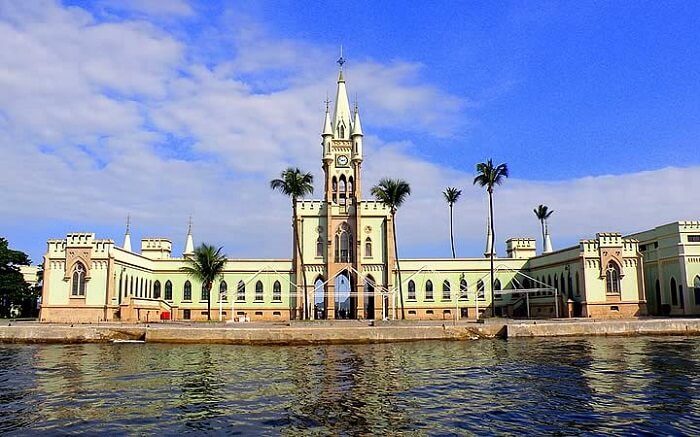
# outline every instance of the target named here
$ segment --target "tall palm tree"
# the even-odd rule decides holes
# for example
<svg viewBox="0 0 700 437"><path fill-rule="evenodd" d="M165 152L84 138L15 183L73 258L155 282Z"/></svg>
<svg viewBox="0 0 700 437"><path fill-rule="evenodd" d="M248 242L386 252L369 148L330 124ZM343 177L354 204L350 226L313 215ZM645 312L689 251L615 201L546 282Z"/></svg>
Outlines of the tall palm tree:
<svg viewBox="0 0 700 437"><path fill-rule="evenodd" d="M543 241L543 250L546 250L546 246L547 220L552 214L554 211L548 209L547 205L540 204L537 208L533 209L534 213L539 220L541 224Z"/></svg>
<svg viewBox="0 0 700 437"><path fill-rule="evenodd" d="M306 276L304 271L303 252L297 225L297 200L313 193L313 176L310 172L304 173L298 168L290 167L281 172L281 178L270 180L270 185L271 189L280 191L291 198L293 213L293 227L294 239L296 248L295 253L298 255L301 266L301 274L303 282L303 301L304 305L303 318L307 318L308 307L307 284Z"/></svg>
<svg viewBox="0 0 700 437"><path fill-rule="evenodd" d="M211 321L211 290L213 283L217 278L222 276L225 267L226 259L226 255L221 253L221 246L217 249L211 245L203 244L194 249L193 256L185 258L187 265L180 268L180 271L186 272L191 276L203 283L206 290L207 302L207 318Z"/></svg>
<svg viewBox="0 0 700 437"><path fill-rule="evenodd" d="M394 238L394 243L398 275L399 289L401 309L401 318L405 319L404 301L403 297L402 288L401 271L399 261L398 249L396 231L396 222L395 218L397 210L411 193L410 186L405 180L399 179L382 178L376 186L372 187L371 192L375 199L383 203L390 208Z"/></svg>
<svg viewBox="0 0 700 437"><path fill-rule="evenodd" d="M495 239L493 209L493 194L495 186L501 184L508 175L508 168L506 163L499 164L497 167L493 165L492 159L488 159L488 161L476 164L476 169L477 175L474 179L473 184L478 185L482 187L486 187L489 199L489 212L491 236L490 265L491 301L491 315L495 317L494 281L494 243Z"/></svg>
<svg viewBox="0 0 700 437"><path fill-rule="evenodd" d="M453 258L456 258L454 243L453 228L453 206L458 200L462 193L462 191L454 187L447 187L443 193L444 197L447 202L449 206L450 212L450 235L452 254Z"/></svg>

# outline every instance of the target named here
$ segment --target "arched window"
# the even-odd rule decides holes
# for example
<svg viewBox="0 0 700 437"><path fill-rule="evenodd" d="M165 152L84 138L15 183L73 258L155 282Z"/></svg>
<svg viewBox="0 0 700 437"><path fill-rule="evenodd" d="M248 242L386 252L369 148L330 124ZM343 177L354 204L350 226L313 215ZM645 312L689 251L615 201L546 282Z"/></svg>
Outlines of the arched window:
<svg viewBox="0 0 700 437"><path fill-rule="evenodd" d="M332 181L332 198L333 202L337 202L337 195L338 185L336 176L333 176Z"/></svg>
<svg viewBox="0 0 700 437"><path fill-rule="evenodd" d="M415 283L413 280L409 280L408 285L408 300L416 300L416 294Z"/></svg>
<svg viewBox="0 0 700 437"><path fill-rule="evenodd" d="M606 271L606 290L607 294L620 294L620 273L619 268L615 262L609 261Z"/></svg>
<svg viewBox="0 0 700 437"><path fill-rule="evenodd" d="M246 290L245 283L241 280L239 282L237 286L237 295L236 300L240 302L245 302L246 298L245 296L246 292Z"/></svg>
<svg viewBox="0 0 700 437"><path fill-rule="evenodd" d="M74 267L72 277L72 289L71 296L85 296L86 278L86 270L84 266L81 262L77 262Z"/></svg>
<svg viewBox="0 0 700 437"><path fill-rule="evenodd" d="M161 295L161 285L160 281L156 280L153 285L153 298L156 299L160 299Z"/></svg>
<svg viewBox="0 0 700 437"><path fill-rule="evenodd" d="M460 283L460 299L468 299L468 284L466 280L461 278Z"/></svg>
<svg viewBox="0 0 700 437"><path fill-rule="evenodd" d="M496 279L494 282L494 298L496 299L500 299L502 298L502 294L497 292L498 291L500 291L502 286L500 280Z"/></svg>
<svg viewBox="0 0 700 437"><path fill-rule="evenodd" d="M671 298L673 307L674 306L678 305L678 298L675 278L671 278L670 284Z"/></svg>
<svg viewBox="0 0 700 437"><path fill-rule="evenodd" d="M342 139L343 137L344 139L345 127L342 121L338 124L337 133L338 131L338 138Z"/></svg>
<svg viewBox="0 0 700 437"><path fill-rule="evenodd" d="M165 296L165 300L172 300L172 284L170 280L167 280L165 284L165 293L164 291Z"/></svg>
<svg viewBox="0 0 700 437"><path fill-rule="evenodd" d="M565 295L566 293L566 286L565 279L563 273L560 276L560 281L561 293Z"/></svg>
<svg viewBox="0 0 700 437"><path fill-rule="evenodd" d="M129 279L129 295L132 296L134 295L134 279L132 275Z"/></svg>
<svg viewBox="0 0 700 437"><path fill-rule="evenodd" d="M575 290L576 296L580 296L580 290L579 275L577 271L575 274L575 285L576 289Z"/></svg>
<svg viewBox="0 0 700 437"><path fill-rule="evenodd" d="M425 299L428 300L433 300L433 285L431 280L427 280L425 284Z"/></svg>
<svg viewBox="0 0 700 437"><path fill-rule="evenodd" d="M444 280L443 282L442 289L442 300L450 300L451 298L450 282L448 280Z"/></svg>
<svg viewBox="0 0 700 437"><path fill-rule="evenodd" d="M183 300L187 301L191 301L192 299L192 289L191 284L189 280L187 280L184 285L183 296Z"/></svg>
<svg viewBox="0 0 700 437"><path fill-rule="evenodd" d="M548 283L549 287L552 287L552 280L551 275L549 275L547 281L547 285Z"/></svg>
<svg viewBox="0 0 700 437"><path fill-rule="evenodd" d="M202 283L201 290L201 296L200 301L205 301L209 300L209 294L208 292L206 283Z"/></svg>
<svg viewBox="0 0 700 437"><path fill-rule="evenodd" d="M348 197L352 198L353 196L354 198L354 181L352 176L351 175L348 179Z"/></svg>
<svg viewBox="0 0 700 437"><path fill-rule="evenodd" d="M281 285L279 281L275 281L273 285L273 301L280 301L282 300L281 293Z"/></svg>
<svg viewBox="0 0 700 437"><path fill-rule="evenodd" d="M316 241L316 257L323 257L323 242L321 236L319 236Z"/></svg>
<svg viewBox="0 0 700 437"><path fill-rule="evenodd" d="M227 301L228 296L227 295L227 283L224 279L220 282L219 293L219 300L222 301Z"/></svg>
<svg viewBox="0 0 700 437"><path fill-rule="evenodd" d="M255 301L263 301L263 285L261 281L257 281L256 283L255 290Z"/></svg>
<svg viewBox="0 0 700 437"><path fill-rule="evenodd" d="M339 194L340 204L343 205L345 204L345 200L347 196L347 191L346 180L344 175L341 175L339 179L339 189L338 187Z"/></svg>
<svg viewBox="0 0 700 437"><path fill-rule="evenodd" d="M570 296L572 296L574 294L572 277L570 273L570 271L567 277L567 288L569 295Z"/></svg>
<svg viewBox="0 0 700 437"><path fill-rule="evenodd" d="M695 305L700 305L700 276L696 276L694 279L694 285L693 289L694 293L694 297Z"/></svg>
<svg viewBox="0 0 700 437"><path fill-rule="evenodd" d="M365 257L371 257L372 255L372 242L370 237L367 237L365 241Z"/></svg>
<svg viewBox="0 0 700 437"><path fill-rule="evenodd" d="M344 221L338 228L335 238L336 252L336 262L352 262L352 234L349 225Z"/></svg>
<svg viewBox="0 0 700 437"><path fill-rule="evenodd" d="M478 280L477 285L477 295L479 299L484 299L485 297L484 288L484 284L482 280Z"/></svg>

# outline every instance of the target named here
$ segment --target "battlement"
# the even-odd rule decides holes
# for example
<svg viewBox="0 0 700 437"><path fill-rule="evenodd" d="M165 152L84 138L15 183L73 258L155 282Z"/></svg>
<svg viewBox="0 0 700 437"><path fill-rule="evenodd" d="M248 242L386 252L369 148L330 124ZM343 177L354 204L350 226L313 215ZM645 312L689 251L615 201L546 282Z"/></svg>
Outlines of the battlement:
<svg viewBox="0 0 700 437"><path fill-rule="evenodd" d="M66 244L71 247L91 247L95 238L95 233L68 233L66 236Z"/></svg>
<svg viewBox="0 0 700 437"><path fill-rule="evenodd" d="M678 221L679 229L681 232L696 231L700 231L700 221Z"/></svg>
<svg viewBox="0 0 700 437"><path fill-rule="evenodd" d="M165 238L145 238L141 240L141 254L145 257L152 259L167 259L171 258L172 244L170 240Z"/></svg>
<svg viewBox="0 0 700 437"><path fill-rule="evenodd" d="M512 258L525 259L533 257L536 255L536 243L534 238L517 237L511 238L506 241L507 258Z"/></svg>
<svg viewBox="0 0 700 437"><path fill-rule="evenodd" d="M68 233L65 239L51 239L47 241L47 251L49 255L59 255L64 254L67 248L90 248L93 253L98 254L105 254L109 252L110 248L114 245L114 241L110 239L95 239L95 233Z"/></svg>

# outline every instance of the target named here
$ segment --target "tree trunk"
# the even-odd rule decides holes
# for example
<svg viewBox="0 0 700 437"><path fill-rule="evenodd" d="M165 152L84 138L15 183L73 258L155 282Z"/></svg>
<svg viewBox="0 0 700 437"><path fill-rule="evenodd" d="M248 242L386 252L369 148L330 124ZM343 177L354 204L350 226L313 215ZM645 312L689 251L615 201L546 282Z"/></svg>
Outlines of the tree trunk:
<svg viewBox="0 0 700 437"><path fill-rule="evenodd" d="M452 255L453 259L456 258L455 250L454 246L453 225L453 205L451 204L449 205L450 209L450 235L451 243Z"/></svg>
<svg viewBox="0 0 700 437"><path fill-rule="evenodd" d="M489 213L491 220L490 219L491 237L490 266L491 299L491 316L495 318L495 304L494 281L494 263L495 241L494 221L493 212L493 205L492 190L489 190Z"/></svg>
<svg viewBox="0 0 700 437"><path fill-rule="evenodd" d="M397 238L396 232L395 213L392 212L392 222L394 237L394 241L396 261L398 274L399 290L401 310L401 317L403 321L405 318L404 302L402 290L402 283L401 272L398 253Z"/></svg>
<svg viewBox="0 0 700 437"><path fill-rule="evenodd" d="M308 311L309 309L307 291L307 282L305 273L304 269L303 256L300 240L299 232L297 224L297 219L296 198L292 198L293 206L293 229L294 237L296 244L297 253L299 257L300 268L301 272L297 272L297 274L301 274L302 278L303 288L303 300L304 308L302 318L307 320L308 316Z"/></svg>
<svg viewBox="0 0 700 437"><path fill-rule="evenodd" d="M207 281L207 315L208 321L211 321L211 294L212 282Z"/></svg>

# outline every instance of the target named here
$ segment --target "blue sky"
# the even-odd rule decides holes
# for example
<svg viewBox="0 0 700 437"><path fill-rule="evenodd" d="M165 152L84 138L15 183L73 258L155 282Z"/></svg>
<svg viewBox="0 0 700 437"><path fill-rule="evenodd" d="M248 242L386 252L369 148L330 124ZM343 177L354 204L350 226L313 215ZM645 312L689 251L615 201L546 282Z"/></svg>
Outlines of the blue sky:
<svg viewBox="0 0 700 437"><path fill-rule="evenodd" d="M403 177L413 185L414 194L399 216L400 251L407 256L450 256L446 214L440 191L450 184L465 190L457 209L456 237L459 256L479 256L484 247L485 195L471 184L474 164L490 157L511 167L511 178L497 193L497 240L513 236L537 236L540 230L531 209L542 202L555 209L551 224L555 249L602 231L631 232L677 219L700 219L700 104L700 5L694 2L425 2L407 7L407 2L333 1L301 3L297 1L210 2L105 0L92 2L0 2L0 59L7 72L0 79L0 149L4 156L5 189L0 194L0 233L39 262L47 238L59 238L70 231L90 231L120 242L126 214L133 216L133 237L168 236L180 251L189 214L193 216L196 240L220 244L233 257L289 256L289 202L267 188L267 181L289 164L319 173L319 134L326 91L333 97L339 44L344 45L349 93L359 100L367 144L364 187L368 189L381 175Z"/></svg>

